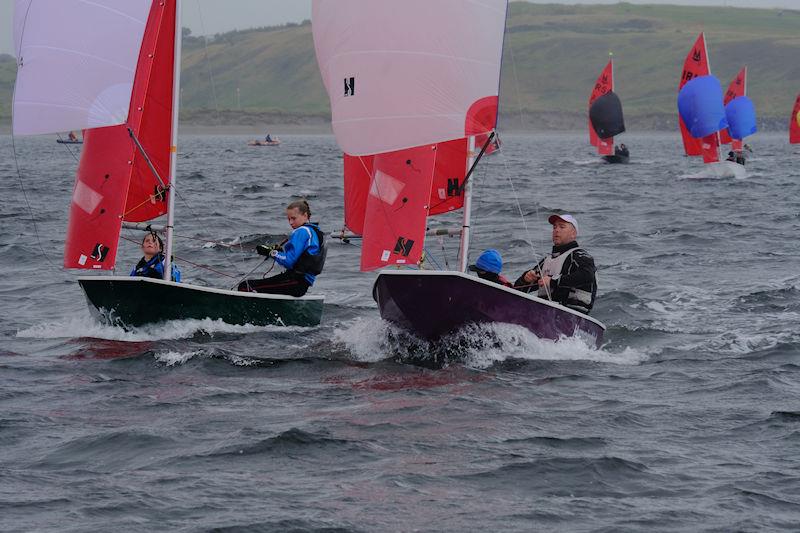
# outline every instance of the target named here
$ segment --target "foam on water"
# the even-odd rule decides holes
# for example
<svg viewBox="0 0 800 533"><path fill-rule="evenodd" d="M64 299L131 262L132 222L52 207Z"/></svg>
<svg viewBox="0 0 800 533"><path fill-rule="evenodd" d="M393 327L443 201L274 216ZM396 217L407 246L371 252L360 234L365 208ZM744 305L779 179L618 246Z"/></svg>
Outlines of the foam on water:
<svg viewBox="0 0 800 533"><path fill-rule="evenodd" d="M578 337L563 338L556 342L539 338L524 327L510 324L496 324L470 325L434 344L417 338L379 318L358 318L345 327L335 331L333 341L344 346L356 360L367 362L375 362L386 359L419 360L427 356L433 358L443 357L459 361L469 367L479 369L488 368L494 364L510 360L580 360L612 364L635 365L647 360L650 355L628 347L619 352L613 352L588 344Z"/></svg>
<svg viewBox="0 0 800 533"><path fill-rule="evenodd" d="M156 353L154 356L156 360L169 366L181 365L185 363L196 356L201 356L206 353L202 350L196 350L187 352L171 351Z"/></svg>
<svg viewBox="0 0 800 533"><path fill-rule="evenodd" d="M306 331L308 328L294 327L242 325L232 325L219 320L204 319L200 320L193 319L167 322L133 328L129 330L100 323L89 317L70 317L63 320L39 324L18 331L16 336L20 338L47 339L76 338L95 338L109 340L135 342L189 338L198 333L212 334L216 333L238 333L269 332Z"/></svg>
<svg viewBox="0 0 800 533"><path fill-rule="evenodd" d="M726 165L724 161L717 164L709 164L697 172L689 174L680 175L678 179L699 180L732 179L742 180L747 178L747 173L745 167L737 164Z"/></svg>
<svg viewBox="0 0 800 533"><path fill-rule="evenodd" d="M343 327L335 329L333 335L333 342L343 346L356 360L364 362L375 362L389 358L386 352L385 340L388 336L390 325L378 317L373 316L369 318L359 317Z"/></svg>

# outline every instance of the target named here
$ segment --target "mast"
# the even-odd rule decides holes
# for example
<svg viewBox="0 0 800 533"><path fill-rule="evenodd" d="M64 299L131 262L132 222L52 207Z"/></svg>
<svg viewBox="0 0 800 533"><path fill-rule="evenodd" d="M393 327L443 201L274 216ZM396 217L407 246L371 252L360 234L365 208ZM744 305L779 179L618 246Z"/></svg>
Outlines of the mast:
<svg viewBox="0 0 800 533"><path fill-rule="evenodd" d="M173 242L175 191L177 156L177 139L179 119L181 47L182 39L181 16L181 0L175 0L175 26L174 49L173 68L172 123L170 143L170 173L168 199L168 217L166 227L166 244L163 280L170 281L171 277Z"/></svg>
<svg viewBox="0 0 800 533"><path fill-rule="evenodd" d="M610 71L611 73L611 86L610 90L613 92L615 89L614 73L613 58L613 54L611 51L609 54L609 60L611 67Z"/></svg>
<svg viewBox="0 0 800 533"><path fill-rule="evenodd" d="M463 218L459 254L459 272L466 272L468 264L468 256L470 237L470 227L472 194L472 180L468 179L464 193ZM475 136L471 134L468 138L466 172L469 172L473 165L475 160Z"/></svg>

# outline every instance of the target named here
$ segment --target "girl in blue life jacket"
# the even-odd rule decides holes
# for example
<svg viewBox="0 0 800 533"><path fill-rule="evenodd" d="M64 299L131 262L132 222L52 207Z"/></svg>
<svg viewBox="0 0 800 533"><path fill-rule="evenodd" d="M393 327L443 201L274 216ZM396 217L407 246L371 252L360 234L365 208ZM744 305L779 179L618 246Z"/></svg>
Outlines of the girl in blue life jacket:
<svg viewBox="0 0 800 533"><path fill-rule="evenodd" d="M326 248L324 242L324 235L317 224L310 222L311 211L307 200L299 200L289 204L286 209L287 219L293 231L289 238L278 246L259 245L256 249L259 254L274 258L274 262L287 269L280 274L262 279L251 279L241 282L238 287L239 291L289 295L298 297L303 296L314 283L317 276L322 272L326 255Z"/></svg>
<svg viewBox="0 0 800 533"><path fill-rule="evenodd" d="M165 258L163 252L163 240L155 233L151 232L146 234L142 242L143 256L131 272L129 276L138 276L159 279L163 279ZM172 281L181 282L181 276L180 271L173 261L171 268L172 272Z"/></svg>

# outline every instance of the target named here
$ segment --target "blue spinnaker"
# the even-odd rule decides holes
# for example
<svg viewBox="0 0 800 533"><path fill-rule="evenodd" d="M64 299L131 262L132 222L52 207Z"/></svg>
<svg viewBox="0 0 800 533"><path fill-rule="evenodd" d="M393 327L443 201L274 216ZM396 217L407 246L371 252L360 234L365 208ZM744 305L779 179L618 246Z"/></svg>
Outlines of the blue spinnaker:
<svg viewBox="0 0 800 533"><path fill-rule="evenodd" d="M725 106L725 110L728 123L728 131L731 138L740 140L757 132L755 108L753 102L746 96L741 96L732 100Z"/></svg>
<svg viewBox="0 0 800 533"><path fill-rule="evenodd" d="M728 123L726 119L722 88L718 79L713 76L709 75L695 78L688 82L680 91L678 95L678 105L679 113L692 137L697 138L702 138L727 127Z"/></svg>

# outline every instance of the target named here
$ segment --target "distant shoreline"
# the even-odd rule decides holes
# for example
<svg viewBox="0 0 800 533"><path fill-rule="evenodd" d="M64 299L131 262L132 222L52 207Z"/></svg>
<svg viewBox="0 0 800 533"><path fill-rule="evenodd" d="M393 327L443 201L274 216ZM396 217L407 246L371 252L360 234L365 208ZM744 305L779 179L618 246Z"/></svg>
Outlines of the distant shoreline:
<svg viewBox="0 0 800 533"><path fill-rule="evenodd" d="M256 138L261 138L269 132L274 135L289 134L333 134L327 114L297 114L284 112L200 111L191 110L181 114L180 133L192 135L227 134L252 135ZM498 129L502 132L528 132L532 133L581 131L586 128L587 116L582 113L548 112L510 112L501 112L498 123ZM626 130L632 132L678 132L677 114L653 113L654 114L625 116ZM777 132L788 131L789 117L759 117L758 127L760 132ZM10 134L11 126L10 118L4 116L0 121L0 134Z"/></svg>

